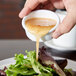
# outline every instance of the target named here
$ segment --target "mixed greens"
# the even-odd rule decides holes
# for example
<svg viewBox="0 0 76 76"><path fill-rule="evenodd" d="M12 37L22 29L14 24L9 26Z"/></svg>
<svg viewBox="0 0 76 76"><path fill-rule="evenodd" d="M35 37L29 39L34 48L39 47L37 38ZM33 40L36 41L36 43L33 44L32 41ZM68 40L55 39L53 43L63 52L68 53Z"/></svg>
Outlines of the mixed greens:
<svg viewBox="0 0 76 76"><path fill-rule="evenodd" d="M16 54L15 57L16 63L14 65L10 65L6 71L5 71L7 75L8 76L58 76L55 71L55 70L49 67L44 66L39 63L41 62L36 61L35 57L36 59L36 52L34 51L27 52L26 50L27 55L27 59L26 57L25 59L23 54L18 54L20 55Z"/></svg>
<svg viewBox="0 0 76 76"><path fill-rule="evenodd" d="M15 64L11 64L9 67L5 67L2 69L0 69L0 76L76 76L76 72L74 71L71 70L73 69L65 69L65 68L67 64L67 60L66 59L62 60L54 60L50 53L46 51L48 50L44 47L43 47L38 50L40 50L39 55L39 59L40 60L36 61L36 52L34 51L27 52L26 50L27 58L24 58L26 57L22 54L15 54L15 60L16 60Z"/></svg>

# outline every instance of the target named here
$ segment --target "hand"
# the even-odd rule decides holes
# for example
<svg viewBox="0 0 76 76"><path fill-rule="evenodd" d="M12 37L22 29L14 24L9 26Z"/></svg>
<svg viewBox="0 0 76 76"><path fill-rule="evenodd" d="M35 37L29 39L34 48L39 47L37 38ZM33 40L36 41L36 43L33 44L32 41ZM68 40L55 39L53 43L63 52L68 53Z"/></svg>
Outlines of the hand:
<svg viewBox="0 0 76 76"><path fill-rule="evenodd" d="M31 12L32 10L37 9L44 9L53 10L55 8L59 9L63 9L65 7L67 11L67 15L59 26L54 32L53 34L53 38L57 38L63 34L68 32L73 28L76 23L76 7L75 9L76 5L76 0L27 0L25 4L23 9L22 10L19 15L20 18L22 18Z"/></svg>
<svg viewBox="0 0 76 76"><path fill-rule="evenodd" d="M60 9L64 8L64 5L62 1L60 0L55 0L57 1L53 0L26 0L26 2L23 9L22 10L19 15L20 18L22 18L31 12L32 10L37 9L44 9L53 10L55 8L60 8Z"/></svg>
<svg viewBox="0 0 76 76"><path fill-rule="evenodd" d="M76 5L76 0L63 0L64 5L67 11L67 15L66 16L62 22L61 24L60 22L60 24L53 34L53 38L57 38L62 35L66 33L70 32L71 29L75 26L76 22L76 7L75 9Z"/></svg>

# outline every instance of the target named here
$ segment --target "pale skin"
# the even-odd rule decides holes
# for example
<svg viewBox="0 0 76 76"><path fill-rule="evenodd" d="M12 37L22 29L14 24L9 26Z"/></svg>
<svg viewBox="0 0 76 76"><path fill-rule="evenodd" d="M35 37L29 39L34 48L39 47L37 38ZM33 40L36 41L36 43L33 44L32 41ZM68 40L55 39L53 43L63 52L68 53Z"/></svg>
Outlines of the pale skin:
<svg viewBox="0 0 76 76"><path fill-rule="evenodd" d="M36 9L44 9L53 10L55 8L60 9L64 9L64 7L67 11L67 14L63 21L61 21L63 22L59 24L58 28L54 31L52 35L54 37L52 38L57 38L66 33L67 33L75 26L76 22L76 0L27 0L24 6L24 7L19 14L19 17L22 18L27 15L32 11Z"/></svg>

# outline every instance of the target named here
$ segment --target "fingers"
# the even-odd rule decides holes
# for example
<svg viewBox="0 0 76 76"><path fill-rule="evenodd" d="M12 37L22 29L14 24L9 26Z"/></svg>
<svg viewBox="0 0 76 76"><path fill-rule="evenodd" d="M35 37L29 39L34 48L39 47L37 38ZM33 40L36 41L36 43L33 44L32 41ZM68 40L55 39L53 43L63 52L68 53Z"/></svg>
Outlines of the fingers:
<svg viewBox="0 0 76 76"><path fill-rule="evenodd" d="M64 9L64 5L63 0L51 0L52 3L55 8L60 9Z"/></svg>
<svg viewBox="0 0 76 76"><path fill-rule="evenodd" d="M54 10L55 9L53 5L49 0L48 3L45 5L44 5L43 9Z"/></svg>
<svg viewBox="0 0 76 76"><path fill-rule="evenodd" d="M31 10L28 6L27 8L24 7L19 14L19 17L22 18L27 15L27 14L31 12Z"/></svg>
<svg viewBox="0 0 76 76"><path fill-rule="evenodd" d="M62 35L69 32L74 26L75 25L75 21L73 17L71 16L73 15L67 15L64 19L63 21L55 31L53 34L53 38L57 38Z"/></svg>
<svg viewBox="0 0 76 76"><path fill-rule="evenodd" d="M39 1L37 0L27 0L24 6L24 7L19 14L19 17L22 18L28 14L39 5Z"/></svg>
<svg viewBox="0 0 76 76"><path fill-rule="evenodd" d="M50 10L54 11L55 9L50 0L46 0L48 1L42 3L42 2L38 5L36 9L33 10L43 9Z"/></svg>

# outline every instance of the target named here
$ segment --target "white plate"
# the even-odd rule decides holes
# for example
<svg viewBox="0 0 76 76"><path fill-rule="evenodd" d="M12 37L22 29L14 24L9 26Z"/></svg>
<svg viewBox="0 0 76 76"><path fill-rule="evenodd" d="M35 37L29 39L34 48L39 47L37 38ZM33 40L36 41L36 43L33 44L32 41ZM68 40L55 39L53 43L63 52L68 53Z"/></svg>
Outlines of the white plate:
<svg viewBox="0 0 76 76"><path fill-rule="evenodd" d="M9 66L10 64L14 64L15 62L14 57L12 58L10 58L0 61L0 69L1 69L5 66ZM68 60L68 65L66 66L67 70L68 68L72 68L75 72L76 70L76 62L71 60ZM54 57L54 59L63 59L65 58L58 57ZM25 57L26 59L26 56Z"/></svg>
<svg viewBox="0 0 76 76"><path fill-rule="evenodd" d="M11 64L15 64L15 62L14 57L6 59L0 61L0 69L3 68L5 67L3 66L9 66ZM26 57L27 56L23 57L26 58Z"/></svg>
<svg viewBox="0 0 76 76"><path fill-rule="evenodd" d="M76 46L75 48L69 47L63 47L55 45L51 39L50 41L48 41L44 42L45 45L51 48L56 49L62 51L71 51L71 50L75 51L76 50Z"/></svg>

